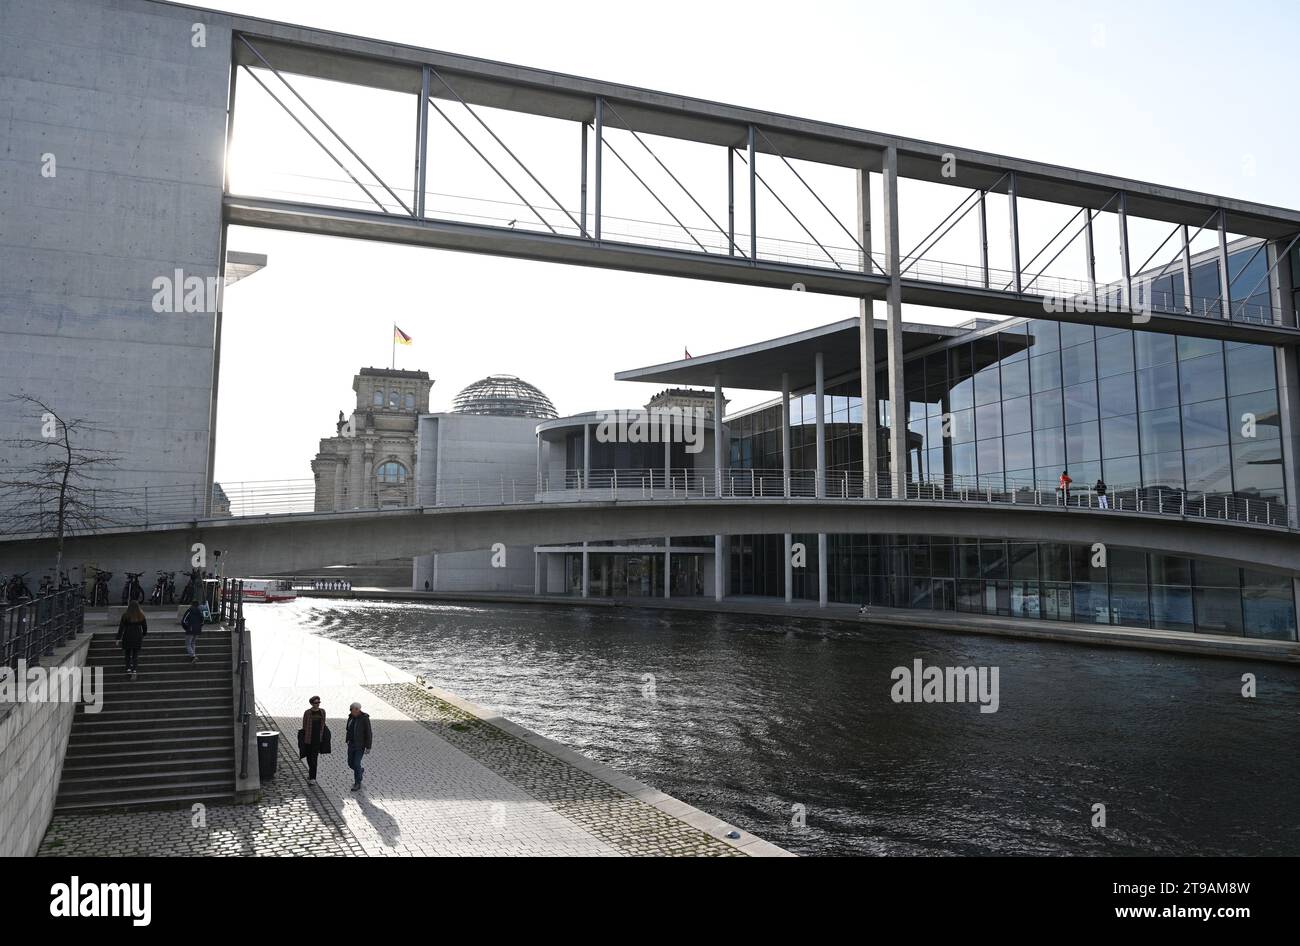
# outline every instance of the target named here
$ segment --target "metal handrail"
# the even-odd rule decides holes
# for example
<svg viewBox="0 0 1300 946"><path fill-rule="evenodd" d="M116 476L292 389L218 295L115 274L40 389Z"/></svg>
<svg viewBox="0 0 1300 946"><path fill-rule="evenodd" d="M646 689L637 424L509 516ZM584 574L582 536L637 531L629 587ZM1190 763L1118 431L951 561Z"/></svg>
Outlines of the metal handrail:
<svg viewBox="0 0 1300 946"><path fill-rule="evenodd" d="M222 578L221 584L220 620L228 626L233 625L237 643L239 684L239 694L236 716L241 725L241 747L240 780L247 779L250 736L251 714L247 698L248 664L246 640L247 634L244 613L243 579Z"/></svg>
<svg viewBox="0 0 1300 946"><path fill-rule="evenodd" d="M50 656L69 639L74 638L84 630L84 599L81 587L62 589L28 601L0 607L0 665L16 670L20 660L29 665L39 665L41 658Z"/></svg>

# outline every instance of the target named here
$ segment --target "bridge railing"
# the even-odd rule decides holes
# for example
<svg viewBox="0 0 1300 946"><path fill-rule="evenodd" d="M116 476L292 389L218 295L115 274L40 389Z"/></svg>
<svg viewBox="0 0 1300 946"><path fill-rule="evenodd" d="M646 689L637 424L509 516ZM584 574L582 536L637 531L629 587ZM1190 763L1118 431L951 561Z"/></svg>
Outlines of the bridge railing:
<svg viewBox="0 0 1300 946"><path fill-rule="evenodd" d="M24 602L0 607L0 667L8 667L16 670L21 659L29 665L38 665L41 658L52 655L55 649L84 630L84 602L81 588L67 588Z"/></svg>

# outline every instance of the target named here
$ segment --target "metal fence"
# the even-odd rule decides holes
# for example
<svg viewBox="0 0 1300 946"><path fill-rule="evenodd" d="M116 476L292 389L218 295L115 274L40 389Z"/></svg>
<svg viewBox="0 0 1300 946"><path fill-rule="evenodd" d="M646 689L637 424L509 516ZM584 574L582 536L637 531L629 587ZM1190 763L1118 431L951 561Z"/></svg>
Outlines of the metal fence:
<svg viewBox="0 0 1300 946"><path fill-rule="evenodd" d="M84 631L84 604L81 588L68 588L24 602L0 608L0 665L16 669L21 659L29 665L38 665L41 658L51 656L57 648Z"/></svg>

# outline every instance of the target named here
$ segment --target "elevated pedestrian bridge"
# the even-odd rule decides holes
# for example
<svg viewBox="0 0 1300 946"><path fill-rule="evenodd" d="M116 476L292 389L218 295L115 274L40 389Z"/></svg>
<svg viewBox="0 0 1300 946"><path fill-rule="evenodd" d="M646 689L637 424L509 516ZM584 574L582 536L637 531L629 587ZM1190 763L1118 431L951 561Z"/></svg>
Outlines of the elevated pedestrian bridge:
<svg viewBox="0 0 1300 946"><path fill-rule="evenodd" d="M299 494L281 482L260 498L253 490L233 491L231 515L206 517L155 508L134 522L116 522L69 537L64 548L67 561L115 562L135 569L172 568L189 560L196 544L225 553L226 574L256 575L311 571L330 566L491 548L674 536L752 534L921 534L1130 547L1300 575L1300 535L1294 509L1258 500L1119 489L1108 494L1108 508L1100 508L1099 497L1082 490L1066 499L1058 493L947 482L910 484L907 498L890 497L886 484L871 484L865 496L860 476L829 473L821 484L809 471L791 474L788 485L780 471L735 470L718 478L692 471L597 471L565 483L499 480L446 484L441 501L402 507L325 512L305 511L306 480ZM0 571L17 570L52 556L52 540L28 533L0 537Z"/></svg>

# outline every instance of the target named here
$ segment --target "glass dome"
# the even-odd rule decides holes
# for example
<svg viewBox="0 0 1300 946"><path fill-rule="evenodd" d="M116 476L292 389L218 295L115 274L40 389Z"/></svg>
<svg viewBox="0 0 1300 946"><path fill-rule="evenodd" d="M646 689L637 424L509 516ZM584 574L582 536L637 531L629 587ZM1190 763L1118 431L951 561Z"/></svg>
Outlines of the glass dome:
<svg viewBox="0 0 1300 946"><path fill-rule="evenodd" d="M542 419L552 419L558 416L550 399L537 388L514 375L492 375L468 385L454 397L452 413L526 417Z"/></svg>

